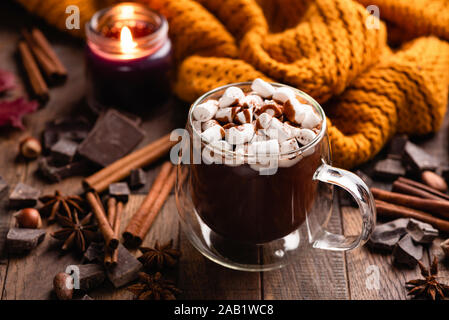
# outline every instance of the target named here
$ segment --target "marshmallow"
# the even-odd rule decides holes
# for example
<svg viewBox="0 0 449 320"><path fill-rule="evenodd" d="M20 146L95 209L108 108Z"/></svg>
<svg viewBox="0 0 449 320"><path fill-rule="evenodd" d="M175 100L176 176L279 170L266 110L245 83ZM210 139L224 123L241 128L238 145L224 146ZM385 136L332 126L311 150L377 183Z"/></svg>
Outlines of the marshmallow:
<svg viewBox="0 0 449 320"><path fill-rule="evenodd" d="M295 98L295 99L286 100L288 101L284 104L284 113L288 119L292 122L296 124L301 124L304 119L306 115L307 109L311 107L310 106L302 104Z"/></svg>
<svg viewBox="0 0 449 320"><path fill-rule="evenodd" d="M209 143L217 140L221 140L224 136L225 134L225 130L219 125L215 125L205 130L201 135L202 139L203 139Z"/></svg>
<svg viewBox="0 0 449 320"><path fill-rule="evenodd" d="M232 151L232 145L223 140L219 140L215 141L213 141L210 145L205 147L203 150L202 154L203 160L206 164L210 164L213 163L219 164L223 163L223 158L226 157L226 151Z"/></svg>
<svg viewBox="0 0 449 320"><path fill-rule="evenodd" d="M303 145L306 145L313 141L313 140L316 136L316 135L312 130L308 129L300 129L300 132L298 136L297 137L298 141Z"/></svg>
<svg viewBox="0 0 449 320"><path fill-rule="evenodd" d="M234 118L234 122L239 123L237 124L251 123L253 119L253 108L246 108L248 109L244 109L237 113Z"/></svg>
<svg viewBox="0 0 449 320"><path fill-rule="evenodd" d="M219 121L224 123L228 122L232 122L235 116L241 109L240 105L236 107L222 108L218 109L215 115L215 119Z"/></svg>
<svg viewBox="0 0 449 320"><path fill-rule="evenodd" d="M259 129L265 129L269 127L273 118L270 114L266 113L262 113L258 118L256 121L256 127Z"/></svg>
<svg viewBox="0 0 449 320"><path fill-rule="evenodd" d="M242 144L248 142L252 139L255 132L255 130L254 125L250 123L246 123L238 126L233 126L225 130L226 141L230 143L231 144Z"/></svg>
<svg viewBox="0 0 449 320"><path fill-rule="evenodd" d="M308 129L312 129L322 122L320 118L315 112L311 106L308 106L310 107L306 109L305 116L301 123L301 126Z"/></svg>
<svg viewBox="0 0 449 320"><path fill-rule="evenodd" d="M288 128L288 131L289 129L291 133L290 137L292 138L295 138L299 136L300 135L300 131L301 129L292 125L288 122L284 122L284 126Z"/></svg>
<svg viewBox="0 0 449 320"><path fill-rule="evenodd" d="M287 87L280 87L279 89L278 87L273 95L273 100L278 101L282 103L284 103L289 100L295 100L296 98L296 96L293 90Z"/></svg>
<svg viewBox="0 0 449 320"><path fill-rule="evenodd" d="M258 130L254 135L251 141L251 143L259 141L264 141L269 140L269 137L264 134L261 130Z"/></svg>
<svg viewBox="0 0 449 320"><path fill-rule="evenodd" d="M263 113L267 113L272 116L274 117L278 117L282 115L283 113L283 107L274 101L272 100L265 100L263 105L256 110L256 115L260 115Z"/></svg>
<svg viewBox="0 0 449 320"><path fill-rule="evenodd" d="M240 99L240 104L245 108L249 108L253 107L258 108L262 106L263 104L263 99L258 95L253 94L249 94L242 99Z"/></svg>
<svg viewBox="0 0 449 320"><path fill-rule="evenodd" d="M259 159L259 156L277 157L280 151L278 142L275 138L270 140L262 141L256 141L252 143L248 146L248 149L250 154L255 154Z"/></svg>
<svg viewBox="0 0 449 320"><path fill-rule="evenodd" d="M212 127L217 125L221 125L215 120L213 119L206 121L202 123L201 128L203 132Z"/></svg>
<svg viewBox="0 0 449 320"><path fill-rule="evenodd" d="M220 98L218 103L220 108L226 108L237 103L239 103L240 99L244 99L245 95L241 89L237 87L230 87L225 90L225 91L221 98Z"/></svg>
<svg viewBox="0 0 449 320"><path fill-rule="evenodd" d="M264 133L268 136L273 139L276 139L281 143L290 138L292 134L288 127L284 125L284 123L279 120L278 119L273 117L270 125L268 129L264 129Z"/></svg>
<svg viewBox="0 0 449 320"><path fill-rule="evenodd" d="M280 153L283 154L293 152L299 148L298 141L297 143L296 139L290 139L285 141L280 144ZM291 155L290 155L288 158L295 157Z"/></svg>
<svg viewBox="0 0 449 320"><path fill-rule="evenodd" d="M209 100L201 104L197 105L193 111L193 115L196 120L201 121L206 121L212 119L216 113L218 109L218 102L215 100Z"/></svg>
<svg viewBox="0 0 449 320"><path fill-rule="evenodd" d="M262 97L265 98L270 98L273 94L275 92L275 88L270 84L259 78L257 78L252 82L251 89Z"/></svg>

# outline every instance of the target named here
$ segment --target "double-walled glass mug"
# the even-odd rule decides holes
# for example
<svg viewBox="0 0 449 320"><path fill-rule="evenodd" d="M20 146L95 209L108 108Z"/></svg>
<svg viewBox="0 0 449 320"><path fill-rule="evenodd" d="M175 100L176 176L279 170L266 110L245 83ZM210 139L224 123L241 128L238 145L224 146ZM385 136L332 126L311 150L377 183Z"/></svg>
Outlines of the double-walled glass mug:
<svg viewBox="0 0 449 320"><path fill-rule="evenodd" d="M299 99L313 107L321 119L316 136L310 143L285 154L268 155L271 159L260 160L253 153L217 148L219 144L209 143L203 139L195 123L192 113L198 105L210 99L219 99L228 87L237 86L246 93L251 91L251 82L232 84L215 89L201 96L190 108L185 134L181 142L177 167L176 202L183 230L190 241L204 256L221 265L238 270L255 271L273 270L295 262L305 250L318 249L340 251L351 250L364 244L368 239L375 225L376 213L372 195L364 182L352 173L332 166L326 124L326 118L322 108L315 100L300 90L292 88ZM330 233L326 229L331 216L334 184L348 191L358 204L362 220L362 229L357 237ZM275 83L271 84L277 89L285 85Z"/></svg>

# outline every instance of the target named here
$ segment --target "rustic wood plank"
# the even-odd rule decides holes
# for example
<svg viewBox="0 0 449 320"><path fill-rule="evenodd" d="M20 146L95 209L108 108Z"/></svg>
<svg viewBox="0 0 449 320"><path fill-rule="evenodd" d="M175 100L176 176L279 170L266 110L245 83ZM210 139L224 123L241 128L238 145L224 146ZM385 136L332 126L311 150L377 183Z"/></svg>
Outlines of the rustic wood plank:
<svg viewBox="0 0 449 320"><path fill-rule="evenodd" d="M412 269L400 268L393 264L393 258L391 254L371 251L366 245L362 247L346 253L346 259L348 271L348 277L350 293L350 298L355 300L366 299L372 300L399 299L406 299L405 282L411 279L415 279L420 276L417 268ZM361 227L361 219L357 208L343 207L342 209L344 225L344 232L346 236L354 235L358 234ZM373 283L378 275L378 286ZM424 262L426 263L428 255L424 254Z"/></svg>
<svg viewBox="0 0 449 320"><path fill-rule="evenodd" d="M349 296L347 285L345 260L342 252L328 251L317 249L312 249L301 252L298 261L280 270L268 272L262 274L264 299L338 299L347 299ZM334 201L334 211L329 222L328 231L335 233L342 233L341 222L338 201Z"/></svg>

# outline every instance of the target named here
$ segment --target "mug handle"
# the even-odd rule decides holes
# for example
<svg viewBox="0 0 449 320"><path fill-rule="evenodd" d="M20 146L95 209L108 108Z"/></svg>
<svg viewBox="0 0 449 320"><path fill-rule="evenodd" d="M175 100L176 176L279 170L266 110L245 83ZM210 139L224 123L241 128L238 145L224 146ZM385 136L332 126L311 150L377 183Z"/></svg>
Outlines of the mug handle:
<svg viewBox="0 0 449 320"><path fill-rule="evenodd" d="M362 229L360 235L356 236L351 236L345 237L344 235L334 234L324 230L322 234L313 243L313 247L327 250L338 251L345 251L354 249L364 244L369 238L375 226L376 220L376 210L373 197L368 187L362 179L353 173L346 170L333 167L327 164L322 164L316 171L312 179L327 183L341 187L351 194L357 203L362 217Z"/></svg>

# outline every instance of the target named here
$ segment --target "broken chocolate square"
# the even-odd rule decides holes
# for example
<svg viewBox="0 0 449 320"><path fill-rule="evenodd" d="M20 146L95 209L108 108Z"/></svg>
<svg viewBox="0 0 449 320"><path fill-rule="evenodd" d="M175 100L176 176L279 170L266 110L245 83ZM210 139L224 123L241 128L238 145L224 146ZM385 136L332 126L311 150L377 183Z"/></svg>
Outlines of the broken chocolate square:
<svg viewBox="0 0 449 320"><path fill-rule="evenodd" d="M83 141L87 136L93 125L86 119L82 117L76 117L74 118L66 118L58 119L52 122L48 123L45 130L43 134L43 145L45 150L49 150L58 140L63 139L68 139L79 143Z"/></svg>
<svg viewBox="0 0 449 320"><path fill-rule="evenodd" d="M120 182L118 183L113 183L109 185L109 195L113 197L118 201L125 203L127 202L129 197L130 191L126 182Z"/></svg>
<svg viewBox="0 0 449 320"><path fill-rule="evenodd" d="M138 275L138 273L142 268L142 264L121 244L119 244L118 249L118 261L117 265L107 270L107 276L116 289L117 288L121 287L136 279Z"/></svg>
<svg viewBox="0 0 449 320"><path fill-rule="evenodd" d="M81 144L78 150L80 154L89 160L104 167L123 157L136 147L143 138L145 133L132 121L120 113L114 110L108 110L104 115L100 116L92 130L87 137Z"/></svg>
<svg viewBox="0 0 449 320"><path fill-rule="evenodd" d="M383 179L392 180L396 179L401 176L403 176L406 174L406 170L403 166L400 160L396 159L389 158L382 160L378 162L377 162L374 168L374 174L379 178Z"/></svg>
<svg viewBox="0 0 449 320"><path fill-rule="evenodd" d="M79 289L85 291L89 291L100 286L104 281L106 277L104 268L100 265L96 264L85 264L83 265L78 265L77 267L79 270Z"/></svg>
<svg viewBox="0 0 449 320"><path fill-rule="evenodd" d="M387 157L389 158L401 160L404 152L404 150L405 146L408 140L408 136L404 134L400 134L393 137L390 142L388 150L388 154Z"/></svg>
<svg viewBox="0 0 449 320"><path fill-rule="evenodd" d="M393 251L394 261L399 264L408 266L409 268L415 267L419 260L421 260L423 256L423 248L421 245L413 243L412 237L408 234L407 234L398 242Z"/></svg>
<svg viewBox="0 0 449 320"><path fill-rule="evenodd" d="M91 242L89 246L83 255L84 261L86 261L90 263L98 263L103 261L104 259L104 243L96 242Z"/></svg>
<svg viewBox="0 0 449 320"><path fill-rule="evenodd" d="M403 160L408 164L415 170L420 172L425 170L429 170L434 171L438 167L439 163L438 159L429 154L428 152L409 141L405 145L404 151L404 155Z"/></svg>
<svg viewBox="0 0 449 320"><path fill-rule="evenodd" d="M21 209L19 208L33 207L37 204L41 191L28 185L19 182L11 193L9 199L9 206L12 208Z"/></svg>
<svg viewBox="0 0 449 320"><path fill-rule="evenodd" d="M438 229L433 228L432 225L414 219L410 219L410 220L407 226L407 231L414 241L418 243L425 244L432 243L434 239L438 237L439 233Z"/></svg>
<svg viewBox="0 0 449 320"><path fill-rule="evenodd" d="M372 248L381 250L392 251L397 243L401 238L401 237L407 233L406 229L410 219L405 218L401 218L384 224L377 225L374 230L367 244Z"/></svg>
<svg viewBox="0 0 449 320"><path fill-rule="evenodd" d="M147 181L147 176L146 172L142 169L139 168L131 171L128 181L130 189L135 190L145 186L145 185Z"/></svg>
<svg viewBox="0 0 449 320"><path fill-rule="evenodd" d="M91 169L87 160L80 160L70 163L66 165L59 166L52 162L50 158L41 157L39 160L39 172L47 179L52 182L58 182L68 177L83 175L88 173Z"/></svg>
<svg viewBox="0 0 449 320"><path fill-rule="evenodd" d="M9 188L9 187L5 180L0 176L0 200L2 200L8 194Z"/></svg>
<svg viewBox="0 0 449 320"><path fill-rule="evenodd" d="M8 233L6 239L6 245L9 252L14 253L21 253L29 251L33 249L42 242L45 237L46 231L41 229L16 228L11 228Z"/></svg>
<svg viewBox="0 0 449 320"><path fill-rule="evenodd" d="M64 165L72 162L76 154L78 148L78 144L76 142L66 139L60 139L58 142L51 147L51 155L52 161L60 165Z"/></svg>

